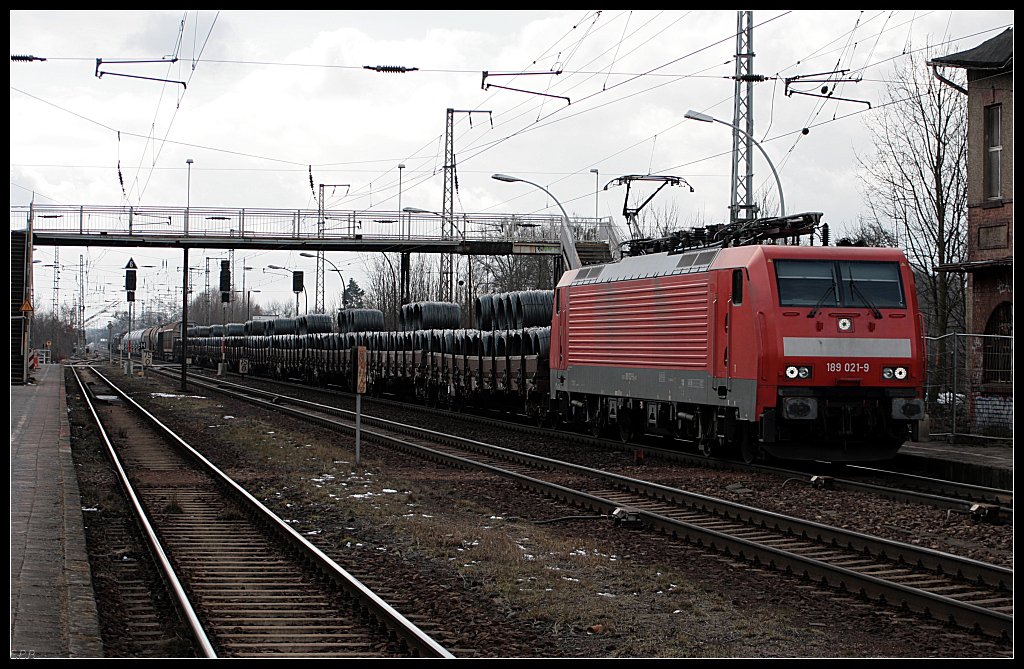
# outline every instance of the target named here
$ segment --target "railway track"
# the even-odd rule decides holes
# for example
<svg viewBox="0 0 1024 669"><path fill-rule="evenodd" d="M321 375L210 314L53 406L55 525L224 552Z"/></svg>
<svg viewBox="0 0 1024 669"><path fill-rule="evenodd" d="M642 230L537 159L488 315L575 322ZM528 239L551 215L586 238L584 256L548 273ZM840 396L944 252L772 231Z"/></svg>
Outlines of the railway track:
<svg viewBox="0 0 1024 669"><path fill-rule="evenodd" d="M453 657L449 652L294 531L94 369L88 369L97 381L80 383L100 427L126 491L133 501L178 609L187 622L202 656L258 657ZM103 423L117 426L113 432L103 429Z"/></svg>
<svg viewBox="0 0 1024 669"><path fill-rule="evenodd" d="M640 523L671 536L760 565L803 576L821 584L862 595L880 604L904 608L987 634L1008 638L1012 629L1012 570L908 544L878 538L651 483L363 415L363 439L389 445L450 466L477 468L514 479L521 485L622 522ZM352 411L220 381L194 381L204 387L346 433L355 430Z"/></svg>
<svg viewBox="0 0 1024 669"><path fill-rule="evenodd" d="M978 520L988 522L1013 522L1013 491L1005 490L869 467L823 463L806 463L795 468L764 464L747 464L731 459L705 456L650 444L624 444L618 441L594 437L590 435L510 422L506 420L466 413L446 412L454 420L499 427L500 429L572 441L580 444L602 448L642 452L643 456L708 467L771 474L781 477L784 481L797 480L809 485L827 487L831 489L869 493L890 499L935 507L954 513L967 514ZM438 410L398 401L378 398L364 398L363 405L399 406L404 410L423 412L435 416ZM257 381L262 384L293 389L298 392L310 392L310 386L287 381L232 375L247 383ZM348 401L352 394L318 387L317 391ZM227 382L218 377L216 382Z"/></svg>

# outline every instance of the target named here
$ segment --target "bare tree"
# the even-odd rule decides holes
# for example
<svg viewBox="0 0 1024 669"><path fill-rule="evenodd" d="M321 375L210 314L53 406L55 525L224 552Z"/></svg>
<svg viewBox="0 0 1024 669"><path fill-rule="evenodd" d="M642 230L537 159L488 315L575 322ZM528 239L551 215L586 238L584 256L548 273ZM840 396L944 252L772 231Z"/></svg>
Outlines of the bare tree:
<svg viewBox="0 0 1024 669"><path fill-rule="evenodd" d="M637 215L637 227L641 237L656 238L666 237L680 228L678 205L674 199L664 200L660 202L653 202L639 211Z"/></svg>
<svg viewBox="0 0 1024 669"><path fill-rule="evenodd" d="M934 270L939 265L964 261L966 254L967 181L967 97L934 79L925 64L928 57L911 55L895 73L885 101L866 125L872 137L874 155L858 157L862 190L870 214L868 222L892 233L898 246L903 247L918 278L929 335L941 335L962 327L965 321L965 286L962 277Z"/></svg>

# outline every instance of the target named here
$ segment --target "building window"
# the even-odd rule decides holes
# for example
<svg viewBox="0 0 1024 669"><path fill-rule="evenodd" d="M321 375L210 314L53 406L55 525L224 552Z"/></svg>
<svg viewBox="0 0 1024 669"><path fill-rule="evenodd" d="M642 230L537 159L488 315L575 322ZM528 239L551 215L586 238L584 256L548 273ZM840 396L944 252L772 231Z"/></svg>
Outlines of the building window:
<svg viewBox="0 0 1024 669"><path fill-rule="evenodd" d="M1001 105L993 105L984 108L984 139L985 143L984 170L984 186L986 199L997 199L1001 197Z"/></svg>
<svg viewBox="0 0 1024 669"><path fill-rule="evenodd" d="M993 312L987 322L984 335L989 335L984 338L983 345L983 383L1012 383L1012 303L1003 301Z"/></svg>

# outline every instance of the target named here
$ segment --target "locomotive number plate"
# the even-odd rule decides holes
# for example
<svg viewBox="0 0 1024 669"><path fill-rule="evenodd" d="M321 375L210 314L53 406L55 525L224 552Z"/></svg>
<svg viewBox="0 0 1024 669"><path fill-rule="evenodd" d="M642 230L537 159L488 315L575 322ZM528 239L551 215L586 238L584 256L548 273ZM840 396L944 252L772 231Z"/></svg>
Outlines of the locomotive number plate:
<svg viewBox="0 0 1024 669"><path fill-rule="evenodd" d="M826 362L826 371L832 373L868 373L870 370L870 363L843 362Z"/></svg>

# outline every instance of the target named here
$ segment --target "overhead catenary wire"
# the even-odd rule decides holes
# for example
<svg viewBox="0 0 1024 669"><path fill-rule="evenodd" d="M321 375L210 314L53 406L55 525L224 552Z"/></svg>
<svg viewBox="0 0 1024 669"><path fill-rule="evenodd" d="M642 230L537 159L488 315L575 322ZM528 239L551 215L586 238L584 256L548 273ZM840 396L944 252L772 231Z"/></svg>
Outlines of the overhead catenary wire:
<svg viewBox="0 0 1024 669"><path fill-rule="evenodd" d="M646 75L663 74L665 74L660 72L656 73L648 71ZM300 163L294 163L298 165L308 166L308 162L304 162ZM468 154L466 154L466 155L463 159L463 161L467 160L472 157ZM261 158L266 158L263 156L256 156L254 157ZM168 143L176 143L178 142L172 142L168 139ZM377 192L380 192L380 186L378 186ZM217 149L213 147L209 147L213 150L217 150ZM891 30L892 26L887 28L887 30ZM386 188L390 185L386 184L385 184L385 188ZM864 66L865 68L869 65L865 64ZM179 144L184 144L186 143L177 143ZM601 73L604 74L603 70ZM696 76L694 75L689 75L692 76ZM841 118L843 117L838 117Z"/></svg>

